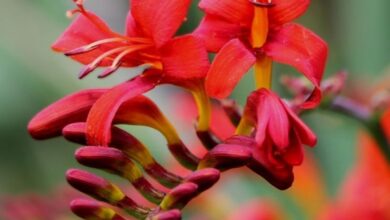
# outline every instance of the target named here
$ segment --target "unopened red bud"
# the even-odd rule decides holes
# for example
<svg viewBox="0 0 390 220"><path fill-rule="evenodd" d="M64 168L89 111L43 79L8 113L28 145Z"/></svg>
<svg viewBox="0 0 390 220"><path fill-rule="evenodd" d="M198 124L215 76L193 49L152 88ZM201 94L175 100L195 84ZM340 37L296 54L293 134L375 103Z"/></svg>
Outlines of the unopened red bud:
<svg viewBox="0 0 390 220"><path fill-rule="evenodd" d="M82 164L90 167L97 168L110 171L129 180L138 191L142 194L149 200L157 204L160 203L165 194L162 192L154 188L143 176L142 172L137 165L132 162L128 157L119 150L114 148L100 147L94 147L90 146L88 147L83 147L78 149L75 154L77 160Z"/></svg>
<svg viewBox="0 0 390 220"><path fill-rule="evenodd" d="M198 192L202 192L206 190L216 183L219 180L220 176L220 171L216 169L210 168L205 168L207 169L198 170L192 173L188 176L185 178L185 182L190 182L194 183L198 185Z"/></svg>
<svg viewBox="0 0 390 220"><path fill-rule="evenodd" d="M147 218L147 220L181 220L181 214L180 210L176 209L172 209L174 210L164 211L162 211L154 215Z"/></svg>
<svg viewBox="0 0 390 220"><path fill-rule="evenodd" d="M166 187L171 188L177 185L182 181L181 177L168 171L163 167L159 164L158 164L149 151L140 141L130 134L118 128L114 127L112 130L112 140L110 146L121 150L126 156L139 163L149 175L156 179L160 183ZM66 139L80 144L86 144L86 140L85 135L86 127L85 123L74 123L67 126L63 129L63 134Z"/></svg>
<svg viewBox="0 0 390 220"><path fill-rule="evenodd" d="M102 203L93 200L81 199L77 199L75 200L74 200L70 203L70 207L73 213L74 213L78 216L84 219L91 219L110 220L125 220L125 218L116 213L112 208L108 207Z"/></svg>
<svg viewBox="0 0 390 220"><path fill-rule="evenodd" d="M183 183L172 189L165 197L161 203L160 206L162 210L168 210L176 208L179 209L183 208L188 202L196 196L198 195L198 187L195 183L187 182L188 183Z"/></svg>
<svg viewBox="0 0 390 220"><path fill-rule="evenodd" d="M62 134L66 140L83 145L86 144L86 136L85 138L86 131L86 127L84 122L79 122L77 123L73 123L66 126L62 129Z"/></svg>
<svg viewBox="0 0 390 220"><path fill-rule="evenodd" d="M110 203L115 204L122 200L126 197L124 193L115 185L106 180L105 179L90 173L86 171L75 169L71 169L67 171L66 176L68 183L78 190L91 196L99 200L105 201Z"/></svg>
<svg viewBox="0 0 390 220"><path fill-rule="evenodd" d="M72 169L67 171L66 177L69 184L78 190L93 197L97 199L108 203L112 205L117 206L126 210L131 214L135 216L145 216L148 214L149 210L140 206L128 197L115 185L111 183L105 179L90 173L86 171L76 169Z"/></svg>
<svg viewBox="0 0 390 220"><path fill-rule="evenodd" d="M90 90L84 90L67 96L57 101L44 109L34 116L32 120L28 123L28 130L32 137L36 139L42 139L51 138L60 135L63 128L68 124L81 121L85 121L88 113L91 107L95 102L106 90L102 89L92 89Z"/></svg>
<svg viewBox="0 0 390 220"><path fill-rule="evenodd" d="M230 169L238 167L243 166L251 159L252 150L246 146L230 144L219 144L213 149L209 152L206 155L199 164L198 169L201 169L209 167L217 168L219 170L223 170Z"/></svg>

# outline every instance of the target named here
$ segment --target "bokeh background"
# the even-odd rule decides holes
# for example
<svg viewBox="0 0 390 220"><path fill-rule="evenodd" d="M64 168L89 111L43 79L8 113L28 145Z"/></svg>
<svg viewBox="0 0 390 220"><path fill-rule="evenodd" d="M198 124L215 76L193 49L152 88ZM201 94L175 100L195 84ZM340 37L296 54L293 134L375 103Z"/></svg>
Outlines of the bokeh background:
<svg viewBox="0 0 390 220"><path fill-rule="evenodd" d="M72 0L1 0L0 15L0 197L18 195L33 192L46 194L65 184L64 173L69 167L79 167L72 156L76 146L59 139L44 141L36 141L30 138L26 130L27 123L32 116L45 106L65 95L83 88L96 87L107 87L129 77L129 72L121 71L108 79L98 80L93 75L83 80L77 80L77 74L81 66L62 55L51 51L50 46L71 21L65 16L65 11L73 8ZM388 68L390 63L390 16L389 12L390 0L313 0L309 10L298 22L303 24L322 36L330 45L330 55L326 71L326 77L340 70L348 70L350 79L349 84L356 81L365 82L353 87L362 88L372 85L386 75L390 75ZM326 183L327 193L335 195L341 182L354 162L359 124L350 119L324 111L315 111L304 118L319 136L319 143L312 151L316 155ZM238 202L254 197L269 196L280 202L291 211L296 218L300 219L300 214L288 198L259 179L250 181L234 178L223 186ZM105 0L87 1L88 7L104 18L116 31L123 31L128 5L128 0L109 1ZM154 152L166 152L166 148L162 148L155 144L164 141L157 133L143 128L128 128L152 147ZM254 88L249 73L232 96L244 104L246 95ZM181 32L191 31L199 21L202 14L196 6L195 0L188 20ZM171 92L173 88L164 88L152 93L152 97L159 97L158 102L167 114L173 111L167 104L165 93ZM282 66L276 66L275 86L281 92L286 92L278 84L277 77L293 70Z"/></svg>

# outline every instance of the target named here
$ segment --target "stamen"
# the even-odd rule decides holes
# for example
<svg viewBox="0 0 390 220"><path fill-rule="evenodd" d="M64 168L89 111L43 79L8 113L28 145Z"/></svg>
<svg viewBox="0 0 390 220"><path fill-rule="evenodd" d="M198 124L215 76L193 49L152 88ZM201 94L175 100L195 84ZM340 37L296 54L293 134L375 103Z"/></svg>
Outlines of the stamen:
<svg viewBox="0 0 390 220"><path fill-rule="evenodd" d="M249 0L249 2L256 6L261 7L265 7L269 8L275 6L275 4L271 1L273 0L269 0L266 2L260 2L257 0Z"/></svg>
<svg viewBox="0 0 390 220"><path fill-rule="evenodd" d="M99 75L98 74L98 78L104 78L110 75L116 71L117 70L118 70L122 63L123 62L119 62L116 66L111 66L107 68Z"/></svg>
<svg viewBox="0 0 390 220"><path fill-rule="evenodd" d="M95 49L99 46L103 44L115 42L126 41L124 38L119 38L119 37L117 38L109 38L101 40L96 41L88 45L77 48L74 49L64 53L66 56L70 56L79 54L88 52Z"/></svg>
<svg viewBox="0 0 390 220"><path fill-rule="evenodd" d="M118 53L128 48L128 46L124 46L126 47L121 47L110 50L104 53L98 57L91 63L85 66L81 71L79 75L80 80L97 68L98 64L103 61L104 58L113 54Z"/></svg>
<svg viewBox="0 0 390 220"><path fill-rule="evenodd" d="M115 59L110 67L106 69L103 73L98 76L98 78L103 78L108 76L114 72L119 68L121 64L121 60L127 55L136 51L149 47L148 45L139 45L131 47L126 47L129 48L125 50L118 55Z"/></svg>

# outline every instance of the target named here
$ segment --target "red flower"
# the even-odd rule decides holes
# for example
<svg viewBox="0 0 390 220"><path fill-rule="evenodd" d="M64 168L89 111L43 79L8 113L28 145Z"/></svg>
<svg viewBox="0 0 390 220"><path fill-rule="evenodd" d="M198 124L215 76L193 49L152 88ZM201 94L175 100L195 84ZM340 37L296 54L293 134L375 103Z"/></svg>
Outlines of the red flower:
<svg viewBox="0 0 390 220"><path fill-rule="evenodd" d="M110 138L110 130L114 116L121 105L124 101L153 89L157 85L163 83L170 83L185 87L191 90L195 96L202 96L203 88L202 81L209 67L207 52L201 40L191 35L172 38L174 34L185 19L188 8L191 0L164 0L160 1L146 0L135 0L131 3L126 25L126 36L114 32L97 16L91 12L85 10L81 1L75 1L78 7L71 13L81 13L72 24L53 45L53 49L62 52L85 65L79 77L83 77L97 68L109 66L99 77L104 77L110 74L120 67L135 67L146 64L149 69L141 76L113 88L96 101L89 114L87 121L88 129L87 136L90 144L107 146ZM208 116L206 112L204 116L200 117L202 129L207 129ZM207 102L201 98L199 102Z"/></svg>
<svg viewBox="0 0 390 220"><path fill-rule="evenodd" d="M80 12L80 14L75 20L53 45L52 48L57 51L62 52L81 63L86 65L80 74L80 79L99 67L109 67L98 77L104 77L110 74L120 67L136 67L146 63L152 68L163 72L166 78L182 79L203 77L207 71L208 65L207 55L200 40L190 35L173 38L173 36L184 20L191 0L164 0L160 1L146 0L136 0L131 2L130 11L126 23L126 35L117 33L111 30L106 23L93 13L85 10L82 1L76 1L78 8L72 11L72 13Z"/></svg>
<svg viewBox="0 0 390 220"><path fill-rule="evenodd" d="M259 0L224 0L220 1L208 0L202 0L198 6L207 14L194 34L203 38L207 44L208 50L218 53L206 79L206 88L209 95L218 98L223 98L229 95L242 76L256 63L255 68L257 88L269 88L271 78L272 60L293 66L310 80L315 87L312 97L302 106L307 108L316 106L320 99L319 85L322 77L327 55L327 46L325 42L311 31L299 25L288 23L303 14L309 5L310 0L275 0L271 1ZM225 82L221 84L221 78L226 78Z"/></svg>
<svg viewBox="0 0 390 220"><path fill-rule="evenodd" d="M311 146L315 145L317 140L315 135L277 95L270 91L265 89L261 89L252 93L248 100L244 114L244 118L245 124L255 127L255 149L253 149L253 157L255 162L259 162L265 170L260 174L273 184L282 189L293 181L292 167L302 164L303 158L303 144ZM243 130L250 130L250 128L245 128L239 127L239 133Z"/></svg>

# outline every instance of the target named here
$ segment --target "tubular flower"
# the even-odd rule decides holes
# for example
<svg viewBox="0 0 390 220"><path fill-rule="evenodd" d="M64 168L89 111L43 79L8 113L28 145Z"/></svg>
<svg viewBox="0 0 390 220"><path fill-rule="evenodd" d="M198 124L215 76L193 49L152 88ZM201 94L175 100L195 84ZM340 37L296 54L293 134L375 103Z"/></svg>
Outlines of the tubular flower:
<svg viewBox="0 0 390 220"><path fill-rule="evenodd" d="M166 80L196 78L204 76L208 66L207 56L203 49L202 44L198 39L190 35L172 38L177 30L185 19L190 2L189 0L159 1L157 2L149 0L145 1L136 0L131 2L130 9L126 23L126 33L122 35L111 30L107 24L95 14L85 9L83 5L83 1L76 1L77 8L71 11L72 14L79 13L77 17L62 35L57 40L51 47L56 51L61 52L75 60L85 65L80 74L80 78L83 78L98 67L107 67L98 77L106 77L112 73L120 67L136 67L145 64L156 70L160 71L166 78Z"/></svg>
<svg viewBox="0 0 390 220"><path fill-rule="evenodd" d="M84 9L83 1L75 1L77 8L69 12L73 14L80 13L76 19L53 45L53 49L61 52L86 65L79 76L82 78L97 68L109 66L99 77L106 77L120 67L135 67L146 64L148 69L142 74L107 91L96 100L88 113L87 122L87 136L88 144L92 145L107 146L111 137L111 128L116 113L125 101L144 93L152 89L159 84L164 83L179 85L191 91L201 110L200 113L198 129L202 131L208 131L209 111L208 99L205 95L203 84L203 79L208 69L209 63L206 51L201 40L191 35L172 38L185 18L190 2L189 0L181 1L162 1L156 2L149 0L147 1L131 1L130 9L127 19L125 36L112 31L97 15ZM175 146L183 144L170 134L168 138L170 145ZM191 161L197 161L193 157Z"/></svg>
<svg viewBox="0 0 390 220"><path fill-rule="evenodd" d="M207 130L209 117L208 108L209 103L204 94L203 81L209 66L207 54L202 41L192 35L172 37L185 19L190 0L160 1L156 2L151 0L143 1L137 0L131 2L126 24L126 34L120 34L111 30L106 23L93 13L85 9L82 1L75 1L77 8L69 12L73 14L80 13L74 21L52 46L54 50L60 52L85 65L80 74L81 79L99 67L107 67L98 77L105 77L111 74L120 67L137 67L143 65L148 69L141 75L112 89L102 96L95 104L90 113L87 121L89 130L88 135L91 143L105 146L109 141L109 129L115 112L124 100L146 92L152 89L158 84L167 83L184 87L192 92L202 111L199 120L199 130Z"/></svg>
<svg viewBox="0 0 390 220"><path fill-rule="evenodd" d="M278 62L290 65L302 73L311 81L315 88L311 96L301 107L306 108L311 108L318 104L320 99L320 92L319 85L323 74L327 53L327 45L322 39L309 30L300 25L289 22L302 15L308 7L310 0L226 0L219 1L208 0L202 0L199 5L206 15L194 34L201 37L205 40L209 51L218 53L206 77L206 88L209 95L218 98L223 98L229 95L243 75L254 65L256 84L257 88L269 88L271 83L272 61ZM219 82L221 78L225 78L224 83Z"/></svg>
<svg viewBox="0 0 390 220"><path fill-rule="evenodd" d="M287 23L302 14L310 1L297 0L265 2L261 1L231 0L216 1L202 0L199 5L207 13L205 18L195 34L173 37L185 18L191 0L132 0L126 22L126 34L120 34L113 31L98 16L84 8L83 0L73 0L77 7L69 12L70 15L78 14L73 22L53 45L53 49L64 54L85 65L79 76L83 78L99 67L105 68L98 78L107 77L121 67L144 67L140 74L110 89L96 89L84 90L62 98L37 114L28 125L29 132L35 139L45 139L59 136L83 146L75 152L76 161L87 167L103 170L127 180L138 193L147 200L149 205L142 204L109 180L83 170L71 169L66 174L67 182L78 190L94 198L99 202L76 199L71 204L72 212L85 219L127 219L128 215L140 219L180 219L183 207L218 181L222 172L237 167L247 166L279 189L287 189L294 179L292 168L303 162L303 144L313 146L316 141L316 136L275 93L269 90L271 82L271 66L273 60L291 65L303 73L315 86L315 90L301 107L313 107L320 99L319 87L328 47L319 37L301 26ZM182 87L192 93L197 110L196 135L208 151L199 157L193 154L185 145L174 127L153 101L142 95L161 84L170 84ZM181 166L190 170L185 174L172 173L162 166L142 142L132 135L116 126L117 124L142 125L155 129L164 136L170 152ZM224 98L228 95L245 72L254 64L258 90L249 95L243 116L234 102L224 101L210 102L210 97ZM219 51L211 66L209 62L205 40L210 51ZM182 108L186 115L192 113Z"/></svg>
<svg viewBox="0 0 390 220"><path fill-rule="evenodd" d="M280 188L291 185L293 178L292 167L302 164L303 158L303 144L311 146L315 145L317 140L315 135L296 115L278 96L269 90L265 89L260 89L249 96L242 121L247 122L248 127L243 127L244 123L239 125L239 130L243 130L243 133L251 133L253 128L255 128L254 137L255 142L253 152L254 163L252 165L253 168L258 165L264 168L264 171L259 171L260 174L273 184Z"/></svg>

